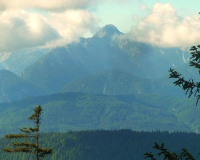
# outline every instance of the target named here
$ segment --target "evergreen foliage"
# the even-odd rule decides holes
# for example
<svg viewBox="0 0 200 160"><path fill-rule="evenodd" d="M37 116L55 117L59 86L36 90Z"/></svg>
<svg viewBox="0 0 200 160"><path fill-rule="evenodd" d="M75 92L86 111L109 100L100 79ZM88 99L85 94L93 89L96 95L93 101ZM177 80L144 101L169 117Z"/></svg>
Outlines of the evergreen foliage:
<svg viewBox="0 0 200 160"><path fill-rule="evenodd" d="M164 148L164 144L163 142L161 146L159 145L155 142L155 145L152 147L160 151L157 155L159 156L163 155L164 159L167 159L168 157L168 160L184 160L182 159L189 160L195 160L193 156L186 150L188 149L182 148L182 153L181 151L180 155L177 155L175 152L171 153L166 149ZM151 158L151 160L157 160L154 158L154 154L151 153L153 152L149 152L148 154L148 152L143 155L145 155L145 159L147 158Z"/></svg>
<svg viewBox="0 0 200 160"><path fill-rule="evenodd" d="M173 78L177 79L174 83L175 85L180 87L184 90L186 95L188 94L188 98L190 98L192 95L197 98L196 102L196 106L197 105L200 98L200 82L194 82L194 81L191 77L189 80L185 80L185 78L179 73L173 69L170 68L169 73L170 71L170 77L168 78ZM153 148L154 148L161 151L158 155L164 155L164 159L173 160L184 160L182 159L189 160L195 160L191 154L187 152L188 151L184 148L183 148L181 153L179 156L175 153L170 153L167 149L163 148L164 146L164 142L160 147L156 142ZM190 60L190 66L192 66L198 69L199 75L200 73L200 50L199 52L200 45L196 46L192 46L190 50L191 57ZM156 160L151 152L143 154L147 157L144 158L151 158L151 160Z"/></svg>
<svg viewBox="0 0 200 160"><path fill-rule="evenodd" d="M32 112L32 108L41 103L44 114L42 114L41 132L64 132L79 130L87 130L104 129L108 130L119 129L131 129L141 131L141 130L146 131L158 130L167 131L175 131L198 132L198 127L200 108L196 107L197 108L192 107L194 104L195 98L187 99L189 98L176 98L157 95L120 95L116 96L100 95L92 95L80 93L65 93L61 94L55 94L47 96L28 98L22 100L9 103L0 104L0 109L1 113L0 120L0 137L10 133L17 134L19 130L15 127L23 128L25 126L32 126L31 121L24 121L24 117Z"/></svg>
<svg viewBox="0 0 200 160"><path fill-rule="evenodd" d="M39 147L39 132L40 122L41 118L40 118L42 111L42 109L40 105L34 109L34 114L31 115L28 119L33 121L35 124L35 126L33 127L28 128L24 127L19 130L27 134L20 134L22 133L16 134L9 134L5 136L5 138L10 139L16 138L14 139L20 138L35 137L36 141L35 143L29 143L28 141L22 142L14 142L10 145L15 147L11 149L9 148L4 148L3 151L6 152L22 152L35 154L36 158L36 160L39 160L39 158L43 158L44 157L48 154L51 154L53 150L54 149L43 148ZM32 133L37 132L34 134Z"/></svg>
<svg viewBox="0 0 200 160"><path fill-rule="evenodd" d="M144 154L147 150L155 154L159 153L155 149L151 148L155 141L159 144L164 143L166 148L170 148L170 151L180 154L180 148L187 147L188 152L192 154L196 160L200 159L198 155L199 149L200 135L195 133L177 132L170 133L165 131L166 132L157 131L147 132L141 131L141 132L125 129L123 130L101 130L85 131L81 131L62 133L40 133L40 145L47 147L53 147L53 151L51 155L41 159L44 160L144 160L143 152ZM0 159L5 160L26 160L35 159L34 155L23 153L17 153L9 154L0 151ZM10 142L14 140L2 138L0 141L0 148L3 148L5 146L9 146ZM30 138L30 143L34 143L35 139L34 137ZM161 157L158 158L162 159Z"/></svg>
<svg viewBox="0 0 200 160"><path fill-rule="evenodd" d="M174 78L178 79L174 82L175 85L180 87L187 92L185 93L190 95L187 97L190 98L193 94L197 99L196 104L197 106L198 101L200 98L200 82L194 82L194 81L191 77L189 80L185 80L183 76L173 69L170 68L169 73L170 71L170 77L168 78ZM200 50L199 52L200 45L196 46L192 46L190 50L191 51L190 53L191 55L190 66L193 66L199 70L199 75L200 73Z"/></svg>

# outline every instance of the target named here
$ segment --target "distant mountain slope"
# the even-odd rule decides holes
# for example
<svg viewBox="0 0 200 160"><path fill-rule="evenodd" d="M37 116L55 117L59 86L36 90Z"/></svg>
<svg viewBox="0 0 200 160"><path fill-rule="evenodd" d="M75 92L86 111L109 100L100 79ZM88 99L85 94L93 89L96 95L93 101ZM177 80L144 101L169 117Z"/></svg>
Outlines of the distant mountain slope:
<svg viewBox="0 0 200 160"><path fill-rule="evenodd" d="M90 75L102 72L102 71L110 69L116 69L128 72L136 73L142 76L142 71L141 73L139 69L134 63L130 61L129 55L126 54L119 49L109 43L112 41L104 36L103 35L103 39L97 36L93 36L95 37L86 39L82 38L79 43L74 43L70 44L65 47L61 47L51 50L48 54L25 70L21 74L22 78L30 82L35 85L44 89L48 92L51 93L59 91L61 88L71 81L77 79ZM104 28L105 31L109 30L110 25Z"/></svg>
<svg viewBox="0 0 200 160"><path fill-rule="evenodd" d="M31 85L24 81L16 75L13 73L7 70L0 70L0 102L9 101L7 102L14 100L23 98L29 96L43 95L44 93L45 92L41 89L34 87L36 86Z"/></svg>
<svg viewBox="0 0 200 160"><path fill-rule="evenodd" d="M111 25L107 25L101 29L91 38L81 38L79 42L72 43L67 45L63 47L59 47L52 49L49 53L27 68L21 73L21 77L26 80L32 84L41 88L45 90L49 94L57 92L70 82L78 79L97 74L104 71L113 69L132 74L136 76L155 80L159 78L171 68L181 66L188 62L189 53L187 49L175 48L162 48L143 43L132 41L123 37L127 35L125 35L118 30L115 26Z"/></svg>
<svg viewBox="0 0 200 160"><path fill-rule="evenodd" d="M93 94L105 94L109 95L136 94L145 94L152 93L152 87L151 89L152 83L151 85L152 81L148 79L138 77L134 75L120 71L114 70L107 70L109 71L104 71L98 74L86 77L86 78L75 80L71 82L62 89L61 93L68 92L81 92Z"/></svg>
<svg viewBox="0 0 200 160"><path fill-rule="evenodd" d="M153 85L152 87L153 93L167 95L175 97L186 97L189 95L186 95L184 90L180 87L179 86L175 86L173 82L174 82L178 79L170 78L169 77L169 72L166 72L159 78L153 81ZM191 78L193 79L195 83L200 81L200 75L198 74L198 70L196 68L189 66L189 63L178 67L173 67L178 73L182 74L182 78L183 77L187 80L189 80Z"/></svg>
<svg viewBox="0 0 200 160"><path fill-rule="evenodd" d="M136 94L157 94L175 97L187 97L184 92L181 88L174 85L173 82L176 80L172 79L169 79L169 73L166 73L166 75L156 80L150 80L146 78L137 77L137 76L127 73L121 71L113 70L108 70L95 75L89 76L81 79L75 80L66 85L61 91L61 93L70 92L80 92L92 94L100 94L115 95Z"/></svg>
<svg viewBox="0 0 200 160"><path fill-rule="evenodd" d="M190 55L189 52L189 48L163 48L140 42L132 41L127 38L120 37L116 37L113 41L117 44L120 49L129 55L131 60L138 65L140 69L146 77L147 78L151 79L155 79L159 78L171 68L178 67L188 63Z"/></svg>
<svg viewBox="0 0 200 160"><path fill-rule="evenodd" d="M0 105L1 114L0 119L1 126L0 135L18 131L18 127L23 127L31 124L26 117L31 114L36 105L42 105L44 113L42 116L41 131L44 132L64 132L76 130L101 129L130 129L148 131L156 130L169 131L198 131L198 121L200 109L194 107L195 102L190 99L177 99L170 97L154 95L126 95L120 96L92 95L80 93L67 93L63 94L54 94L50 96L44 96L33 98L28 98L10 103L5 103Z"/></svg>
<svg viewBox="0 0 200 160"><path fill-rule="evenodd" d="M0 68L2 69L6 69L18 75L19 74L26 68L31 65L47 53L49 49L24 49L19 51L7 53L0 53Z"/></svg>

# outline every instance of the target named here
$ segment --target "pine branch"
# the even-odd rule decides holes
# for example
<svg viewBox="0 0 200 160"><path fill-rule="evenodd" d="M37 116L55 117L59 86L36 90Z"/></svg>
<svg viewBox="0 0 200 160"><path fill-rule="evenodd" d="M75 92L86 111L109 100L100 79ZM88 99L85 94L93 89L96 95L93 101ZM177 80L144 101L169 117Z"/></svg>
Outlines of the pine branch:
<svg viewBox="0 0 200 160"><path fill-rule="evenodd" d="M40 105L34 109L34 114L32 114L29 118L29 120L33 120L36 125L35 126L35 127L26 128L26 127L21 128L20 131L24 132L28 134L35 132L37 133L34 135L27 135L19 133L20 134L9 134L4 137L9 139L14 138L22 138L31 137L35 137L36 141L36 143L28 143L27 141L23 142L14 142L9 145L16 147L11 149L7 148L3 149L4 152L22 152L31 153L36 155L36 159L39 160L39 157L44 157L48 154L51 154L53 150L52 148L48 149L49 148L40 148L39 145L39 132L40 116L42 112L42 109Z"/></svg>
<svg viewBox="0 0 200 160"><path fill-rule="evenodd" d="M47 149L49 148L39 148L38 150L39 154L40 155L38 156L43 158L47 155L52 153L53 149L54 148Z"/></svg>
<svg viewBox="0 0 200 160"><path fill-rule="evenodd" d="M2 150L5 152L22 152L35 154L32 150L32 148L22 147L23 148L18 147L13 149L6 148Z"/></svg>
<svg viewBox="0 0 200 160"><path fill-rule="evenodd" d="M188 97L189 99L193 94L195 98L196 96L197 98L196 106L198 102L198 101L200 98L200 82L196 82L196 83L192 80L194 79L189 79L188 81L184 79L185 78L180 76L182 75L172 69L170 67L169 73L170 71L170 77L168 78L175 78L179 80L177 80L174 82L172 82L176 85L174 86L178 86L181 87L184 91L185 89L185 94L189 94Z"/></svg>
<svg viewBox="0 0 200 160"><path fill-rule="evenodd" d="M37 127L33 128L32 127L28 128L24 127L21 129L19 130L26 133L31 133L39 131L38 130L38 128Z"/></svg>
<svg viewBox="0 0 200 160"><path fill-rule="evenodd" d="M168 158L170 160L195 160L191 154L184 148L182 150L181 154L179 156L175 153L171 153L166 149L164 148L164 144L163 142L161 146L159 145L155 142L155 145L152 147L160 151L157 155L159 156L163 155L165 160L166 159ZM147 157L144 158L151 158L151 160L157 160L153 157L155 156L150 152L151 153L147 153L143 154Z"/></svg>
<svg viewBox="0 0 200 160"><path fill-rule="evenodd" d="M147 152L143 155L145 155L144 159L149 158L151 158L151 160L157 160L153 157L155 156L151 153L153 152Z"/></svg>
<svg viewBox="0 0 200 160"><path fill-rule="evenodd" d="M188 149L183 148L181 154L180 155L183 159L185 156L186 160L195 160L191 154L186 150Z"/></svg>
<svg viewBox="0 0 200 160"><path fill-rule="evenodd" d="M33 137L37 137L34 135L25 135L20 133L18 134L11 134L5 135L5 138L11 139L12 138L20 138Z"/></svg>
<svg viewBox="0 0 200 160"><path fill-rule="evenodd" d="M34 109L34 111L35 113L31 115L31 116L27 119L32 120L37 124L40 124L40 116L42 112L42 109L40 105Z"/></svg>
<svg viewBox="0 0 200 160"><path fill-rule="evenodd" d="M37 145L36 143L28 143L28 141L24 141L26 142L14 142L11 144L9 145L14 146L20 146L33 147L33 148L38 146Z"/></svg>
<svg viewBox="0 0 200 160"><path fill-rule="evenodd" d="M200 82L196 82L195 84L192 78L189 80L188 81L184 79L185 78L180 76L182 75L170 68L169 73L170 71L170 77L168 78L174 78L178 79L173 83L177 86L177 85L182 88L182 89L186 91L186 94L189 94L188 98L189 98L193 95L197 98L196 105L198 104L198 100L200 99ZM199 70L199 75L200 73L200 53L199 48L200 50L200 45L196 46L192 46L190 50L191 57L190 60L190 66L193 66Z"/></svg>

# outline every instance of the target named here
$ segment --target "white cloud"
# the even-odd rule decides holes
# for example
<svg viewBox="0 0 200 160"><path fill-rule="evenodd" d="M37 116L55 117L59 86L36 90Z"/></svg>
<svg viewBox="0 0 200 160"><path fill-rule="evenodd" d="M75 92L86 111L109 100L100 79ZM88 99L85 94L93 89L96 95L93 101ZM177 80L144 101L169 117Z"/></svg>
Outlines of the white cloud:
<svg viewBox="0 0 200 160"><path fill-rule="evenodd" d="M33 9L33 8L37 9L50 10L55 10L53 11L60 10L73 9L80 8L84 8L93 3L93 1L91 0L31 0L33 1L25 0L0 0L0 8L1 10L10 9L17 9L21 8L26 9Z"/></svg>
<svg viewBox="0 0 200 160"><path fill-rule="evenodd" d="M66 45L66 44L71 42L76 41L87 32L92 32L96 31L98 23L97 19L91 14L87 11L81 10L69 10L65 12L59 13L50 13L45 17L39 14L25 11L23 10L7 10L0 13L0 52L8 52L25 48L34 47L54 47Z"/></svg>
<svg viewBox="0 0 200 160"><path fill-rule="evenodd" d="M44 45L49 41L59 38L59 35L56 30L49 25L46 21L44 17L35 13L29 13L23 10L16 10L14 11L5 11L1 14L0 15L0 38L1 36L0 43L0 52L4 52L16 50L29 47L39 46Z"/></svg>
<svg viewBox="0 0 200 160"><path fill-rule="evenodd" d="M139 22L137 26L132 28L131 32L129 33L128 37L133 40L144 42L163 47L185 47L189 46L196 45L200 42L200 24L199 15L182 18L178 16L176 10L170 5L172 4L166 4L156 3L153 7L152 12L141 21Z"/></svg>
<svg viewBox="0 0 200 160"><path fill-rule="evenodd" d="M124 3L129 1L131 0L31 0L33 1L25 0L0 0L0 10L13 9L36 9L52 11L63 11L73 9L82 9L87 8L91 6L94 6L103 2L107 2L110 1L114 3L119 3L117 2Z"/></svg>
<svg viewBox="0 0 200 160"><path fill-rule="evenodd" d="M48 19L49 24L54 27L62 38L51 42L46 45L51 47L54 46L61 46L66 45L66 44L71 42L76 41L82 36L86 33L93 33L97 31L98 26L98 22L97 18L87 11L83 10L68 10L68 11L61 13L50 13L50 15Z"/></svg>

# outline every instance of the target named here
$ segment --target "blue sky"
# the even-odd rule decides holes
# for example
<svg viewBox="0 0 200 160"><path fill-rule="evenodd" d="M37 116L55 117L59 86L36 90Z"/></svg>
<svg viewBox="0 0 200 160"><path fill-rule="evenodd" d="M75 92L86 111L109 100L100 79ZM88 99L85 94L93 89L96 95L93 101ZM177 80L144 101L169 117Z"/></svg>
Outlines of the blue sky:
<svg viewBox="0 0 200 160"><path fill-rule="evenodd" d="M200 11L199 7L200 5L200 1L194 0L189 0L191 1L185 0L159 0L161 1L155 0L127 0L127 1L119 3L115 3L111 2L103 3L97 7L97 9L93 12L96 16L100 18L102 22L101 21L100 26L103 26L107 24L111 23L117 26L121 31L126 33L129 32L133 25L136 25L137 21L135 19L134 21L134 16L138 16L139 18L143 18L149 14L150 14L151 10L155 4L155 3L159 3L164 4L169 3L173 6L172 7L176 9L179 15L183 17L192 15L196 14L197 15ZM142 6L146 8L142 9Z"/></svg>
<svg viewBox="0 0 200 160"><path fill-rule="evenodd" d="M152 0L55 0L36 0L32 1L16 0L0 0L0 36L5 38L0 38L0 52L10 52L26 48L45 47L53 47L62 46L75 41L78 41L80 37L87 36L85 37L92 36L100 28L107 24L113 24L122 32L126 34L125 38L135 41L144 42L163 47L185 47L193 45L197 45L200 40L200 28L199 11L200 1L194 0L162 0L158 1Z"/></svg>

